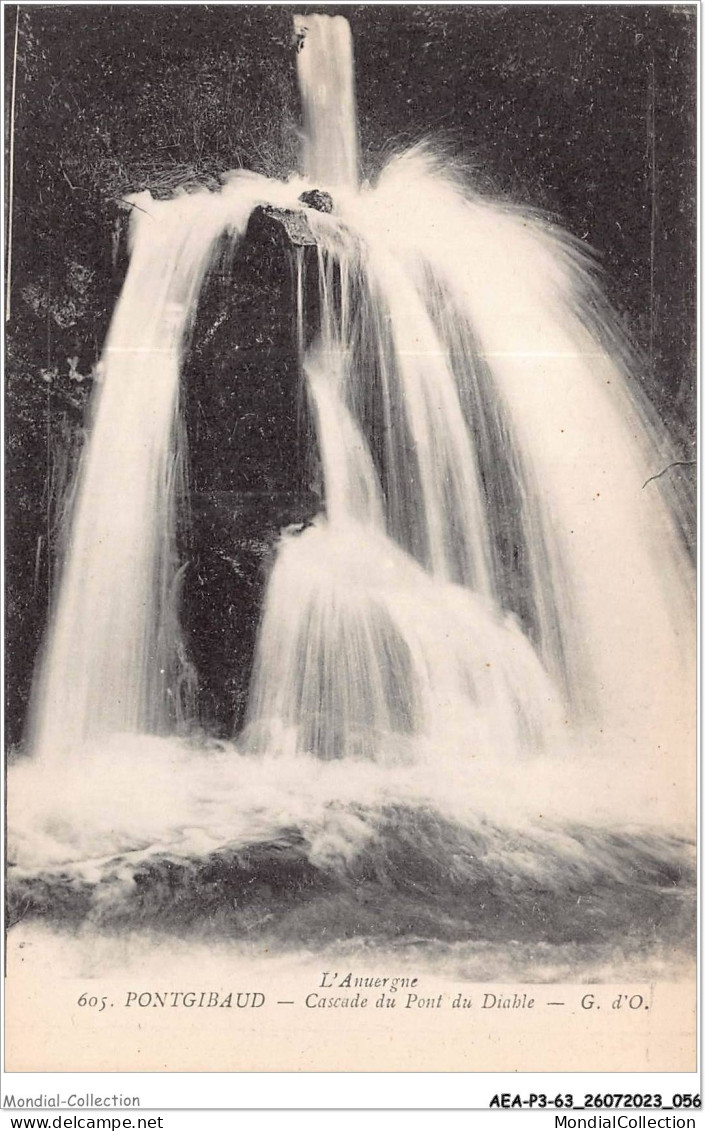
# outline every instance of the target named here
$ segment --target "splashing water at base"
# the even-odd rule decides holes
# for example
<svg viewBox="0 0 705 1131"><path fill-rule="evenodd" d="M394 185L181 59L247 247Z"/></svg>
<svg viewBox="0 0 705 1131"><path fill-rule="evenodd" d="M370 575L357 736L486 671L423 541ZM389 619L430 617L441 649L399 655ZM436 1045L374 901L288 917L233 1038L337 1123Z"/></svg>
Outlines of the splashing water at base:
<svg viewBox="0 0 705 1131"><path fill-rule="evenodd" d="M510 769L493 759L439 757L404 766L286 755L251 757L224 746L196 750L173 740L118 735L94 755L47 776L34 761L17 765L12 787L9 912L51 923L92 945L95 937L139 931L162 952L166 935L227 946L232 957L243 946L266 952L340 952L341 945L376 962L400 953L467 976L545 981L560 977L653 976L689 966L693 921L694 851L674 826L672 800L622 769L610 775L612 788L595 793L586 818L585 796L605 767L601 758L586 754L578 765L539 758ZM46 789L55 783L67 799L60 812L46 813ZM625 822L623 798L629 794L649 823ZM103 769L106 757L117 770L109 781Z"/></svg>

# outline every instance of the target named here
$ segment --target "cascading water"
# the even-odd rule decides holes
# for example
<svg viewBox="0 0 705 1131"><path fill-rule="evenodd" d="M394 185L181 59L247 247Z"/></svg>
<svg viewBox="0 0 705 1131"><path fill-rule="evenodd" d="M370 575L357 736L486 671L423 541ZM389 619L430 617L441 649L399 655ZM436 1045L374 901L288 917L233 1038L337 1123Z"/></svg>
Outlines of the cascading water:
<svg viewBox="0 0 705 1131"><path fill-rule="evenodd" d="M560 698L520 628L485 595L490 586L485 547L476 534L483 519L469 437L445 361L430 327L412 304L405 309L417 327L417 353L403 357L406 340L391 317L385 337L376 344L397 363L400 403L412 401L407 426L422 469L419 483L394 483L397 495L406 494L408 510L422 526L429 557L426 570L387 535L383 501L372 456L345 402L346 390L357 388L361 379L349 340L345 340L355 288L342 285L338 320L325 250L319 260L322 338L304 364L314 410L324 472L327 517L283 546L271 579L260 636L249 713L258 749L311 751L324 758L360 755L387 760L432 755L440 746L485 753L490 749L501 758L546 745L558 732ZM462 564L479 559L479 592L449 580L449 559L457 546ZM451 510L457 483L468 487L469 499L458 495L458 512ZM352 266L343 252L339 270L349 284ZM395 292L407 296L397 278ZM455 462L440 458L450 450ZM432 377L438 376L434 403Z"/></svg>
<svg viewBox="0 0 705 1131"><path fill-rule="evenodd" d="M648 478L669 461L668 441L631 394L621 346L597 293L589 260L574 242L544 221L477 196L425 146L392 159L374 186L359 186L350 29L342 17L296 16L299 76L304 112L303 179L281 183L248 174L232 174L219 192L199 191L156 203L147 192L132 198L132 262L106 344L91 436L79 470L60 591L34 693L33 758L16 766L10 818L19 871L71 867L84 876L108 878L129 901L130 859L188 859L266 841L300 845L308 867L335 879L341 900L358 867L405 892L402 918L416 923L408 902L423 898L434 923L447 873L451 896L442 921L452 922L462 892L493 886L495 916L514 924L517 901L576 884L600 882L618 892L639 867L658 885L658 859L678 859L683 846L671 833L689 827L693 673L691 571L674 506ZM334 212L305 211L317 244L316 263L299 258L295 323L323 473L326 511L304 530L282 535L265 597L245 727L237 746L198 747L173 737L189 708L190 667L178 629L178 571L174 535L181 465L178 387L181 361L201 285L221 237L240 238L258 204L300 209L299 193L309 187L331 191ZM660 830L612 853L594 830L625 825ZM64 781L61 821L52 812L46 781L51 772ZM399 858L412 853L419 878L407 884ZM315 303L303 271L315 271ZM161 796L160 810L135 798Z"/></svg>
<svg viewBox="0 0 705 1131"><path fill-rule="evenodd" d="M600 342L581 322L580 289L588 286L587 269L568 239L491 204L467 198L425 155L411 153L391 164L368 199L355 198L343 217L369 248L390 276L380 308L404 295L404 277L412 298L376 320L378 348L401 356L396 378L405 381L404 366L431 370L429 384L446 417L420 426L413 421L408 380L396 398L404 403L419 475L406 474L401 483L418 480L426 506L426 551L432 573L443 575L443 549L450 562L456 545L463 551L451 576L491 595L522 618L548 670L566 691L569 709L583 700L590 718L625 728L646 745L684 735L683 696L692 676L691 625L688 610L689 563L674 522L660 496L644 490L659 450L664 467L671 456L658 434L648 435L628 394L627 377ZM499 568L503 540L517 557L516 580L523 575L524 594L513 592L511 575ZM463 571L464 563L493 562L491 585ZM474 441L472 453L458 422L461 400ZM473 454L479 462L484 498L473 491ZM423 439L430 433L437 446L425 468ZM515 507L495 505L503 492ZM446 380L446 367L454 369L455 387ZM432 530L446 520L443 538ZM427 313L412 304L418 295ZM439 348L437 332L450 349ZM488 432L494 414L494 437Z"/></svg>
<svg viewBox="0 0 705 1131"><path fill-rule="evenodd" d="M179 376L184 344L205 273L221 236L239 238L256 204L296 196L256 175L235 175L219 194L199 192L161 203L145 193L132 197L131 264L105 347L91 435L79 469L68 544L58 598L37 683L33 747L43 759L75 757L89 740L116 733L161 733L189 712L189 670L178 626L178 567L175 544L175 516L183 458L178 411Z"/></svg>
<svg viewBox="0 0 705 1131"><path fill-rule="evenodd" d="M297 68L303 103L304 120L303 143L303 173L313 184L354 188L358 185L358 155L357 122L353 76L353 52L350 25L344 17L295 16L294 27L299 45Z"/></svg>

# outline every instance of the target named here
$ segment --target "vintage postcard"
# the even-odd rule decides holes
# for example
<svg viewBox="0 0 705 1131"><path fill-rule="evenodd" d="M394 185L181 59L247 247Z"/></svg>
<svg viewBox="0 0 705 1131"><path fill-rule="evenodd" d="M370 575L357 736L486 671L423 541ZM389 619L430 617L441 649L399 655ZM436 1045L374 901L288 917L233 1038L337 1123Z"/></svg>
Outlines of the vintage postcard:
<svg viewBox="0 0 705 1131"><path fill-rule="evenodd" d="M10 1073L281 1071L694 1072L696 1051L695 442L697 5L48 4L5 5L5 592L7 788L5 1070Z"/></svg>

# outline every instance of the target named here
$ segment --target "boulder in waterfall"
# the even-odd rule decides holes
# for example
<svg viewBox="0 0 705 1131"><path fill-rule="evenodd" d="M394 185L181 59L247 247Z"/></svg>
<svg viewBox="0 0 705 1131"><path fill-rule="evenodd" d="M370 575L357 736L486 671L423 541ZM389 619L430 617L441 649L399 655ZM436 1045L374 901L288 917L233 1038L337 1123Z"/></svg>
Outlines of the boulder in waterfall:
<svg viewBox="0 0 705 1131"><path fill-rule="evenodd" d="M320 212L329 213L333 212L333 201L331 196L328 192L318 189L313 189L302 192L297 199L309 207Z"/></svg>

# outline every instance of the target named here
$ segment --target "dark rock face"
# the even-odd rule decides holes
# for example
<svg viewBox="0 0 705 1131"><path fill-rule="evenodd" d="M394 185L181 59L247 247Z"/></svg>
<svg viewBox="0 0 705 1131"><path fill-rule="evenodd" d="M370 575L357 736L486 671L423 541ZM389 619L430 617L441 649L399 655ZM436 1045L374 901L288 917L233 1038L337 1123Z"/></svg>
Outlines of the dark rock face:
<svg viewBox="0 0 705 1131"><path fill-rule="evenodd" d="M247 239L263 248L268 246L273 247L278 246L285 255L287 246L298 247L315 246L316 241L308 226L304 210L294 210L265 205L254 209L247 231Z"/></svg>
<svg viewBox="0 0 705 1131"><path fill-rule="evenodd" d="M306 259L313 256L314 242L302 213L261 207L253 213L247 235L234 254L224 240L221 256L204 285L182 381L182 397L187 437L190 498L182 526L181 558L185 563L181 616L189 659L196 669L198 722L210 733L230 737L243 722L256 637L265 586L281 530L291 524L306 523L323 508L313 434L301 376L295 332L296 318L292 246Z"/></svg>
<svg viewBox="0 0 705 1131"><path fill-rule="evenodd" d="M330 213L333 211L333 201L331 196L327 191L316 189L304 191L298 199L309 207L321 212Z"/></svg>

